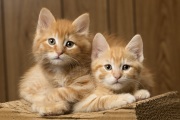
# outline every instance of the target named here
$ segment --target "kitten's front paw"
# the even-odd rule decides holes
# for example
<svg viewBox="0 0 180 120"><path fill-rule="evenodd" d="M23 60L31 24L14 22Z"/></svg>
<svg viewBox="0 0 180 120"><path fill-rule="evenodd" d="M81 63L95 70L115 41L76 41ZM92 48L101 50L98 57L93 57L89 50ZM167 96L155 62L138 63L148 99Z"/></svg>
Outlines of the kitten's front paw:
<svg viewBox="0 0 180 120"><path fill-rule="evenodd" d="M127 104L130 103L135 102L135 100L136 100L134 96L128 93L124 94L120 94L122 95L120 96L122 100L126 102Z"/></svg>
<svg viewBox="0 0 180 120"><path fill-rule="evenodd" d="M134 95L137 101L138 100L142 100L150 97L150 95L149 91L142 89L143 90L139 90L134 93Z"/></svg>
<svg viewBox="0 0 180 120"><path fill-rule="evenodd" d="M38 112L41 116L56 115L61 115L68 111L69 109L69 104L68 104L64 102L61 101L57 102L48 102L44 103L46 102L43 102L39 103L41 102L35 103L33 104L32 107L33 112Z"/></svg>
<svg viewBox="0 0 180 120"><path fill-rule="evenodd" d="M115 99L114 101L113 97L109 99L113 99L111 101L113 102L108 103L107 107L108 106L107 110L108 109L109 109L117 107L122 107L130 103L135 102L135 97L132 95L128 93L125 94L121 94L117 95L116 101Z"/></svg>
<svg viewBox="0 0 180 120"><path fill-rule="evenodd" d="M132 95L128 93L126 94L122 94L118 95L118 100L117 98L116 102L112 103L113 105L111 106L116 107L121 107L130 103L136 102L135 101L135 97Z"/></svg>

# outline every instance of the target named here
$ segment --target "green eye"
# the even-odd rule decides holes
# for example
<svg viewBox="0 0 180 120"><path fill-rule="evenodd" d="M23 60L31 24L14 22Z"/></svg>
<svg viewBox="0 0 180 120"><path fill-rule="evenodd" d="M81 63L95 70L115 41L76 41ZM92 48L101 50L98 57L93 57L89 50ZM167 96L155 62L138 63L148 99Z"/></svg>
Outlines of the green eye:
<svg viewBox="0 0 180 120"><path fill-rule="evenodd" d="M49 37L48 42L50 45L55 45L56 43L55 39L54 38L50 38Z"/></svg>
<svg viewBox="0 0 180 120"><path fill-rule="evenodd" d="M109 71L112 70L112 66L110 64L106 64L105 66L104 64L105 69Z"/></svg>
<svg viewBox="0 0 180 120"><path fill-rule="evenodd" d="M131 67L130 66L126 64L122 66L122 70L127 70Z"/></svg>
<svg viewBox="0 0 180 120"><path fill-rule="evenodd" d="M67 41L65 45L66 47L70 48L74 46L74 42L70 41Z"/></svg>

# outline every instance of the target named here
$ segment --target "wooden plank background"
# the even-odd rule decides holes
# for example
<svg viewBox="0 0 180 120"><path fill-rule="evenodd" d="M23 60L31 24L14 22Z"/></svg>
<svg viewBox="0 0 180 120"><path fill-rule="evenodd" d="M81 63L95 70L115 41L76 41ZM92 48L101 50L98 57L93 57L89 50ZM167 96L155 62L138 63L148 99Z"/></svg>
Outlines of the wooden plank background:
<svg viewBox="0 0 180 120"><path fill-rule="evenodd" d="M110 0L108 1L109 3L109 13L108 17L109 23L109 33L115 34L120 36L126 39L130 40L135 33L134 28L134 24L133 7L133 0Z"/></svg>
<svg viewBox="0 0 180 120"><path fill-rule="evenodd" d="M0 0L0 19L1 17L0 22L0 103L1 101L3 102L7 100L6 97L6 91L7 93L6 89L5 76L5 63L4 59L5 61L4 45L4 39L3 32L4 34L3 29L4 28L3 23L4 22L3 19L4 21L3 16L3 10L2 1Z"/></svg>
<svg viewBox="0 0 180 120"><path fill-rule="evenodd" d="M63 0L63 17L69 19L73 19L82 14L88 12L90 15L90 31L97 32L108 32L108 21L107 16L108 18L107 0ZM68 9L67 7L68 5Z"/></svg>
<svg viewBox="0 0 180 120"><path fill-rule="evenodd" d="M179 14L180 8L180 1L178 0L158 0L154 1L150 0L136 0L135 9L136 7L136 22L135 24L137 29L136 31L141 34L143 38L144 44L146 63L151 67L154 74L155 82L156 80L157 84L155 91L158 94L172 90L178 90L180 93L180 62L179 64L180 58L180 53L179 55L180 47L180 12Z"/></svg>
<svg viewBox="0 0 180 120"><path fill-rule="evenodd" d="M180 13L179 15L180 7L180 0L106 0L58 0L54 1L46 0L0 0L0 102L18 99L18 87L19 79L28 68L32 65L33 61L31 53L31 47L39 12L42 7L47 7L54 14L56 18L65 18L73 20L82 14L86 12L90 13L91 24L90 27L90 32L94 33L99 32L105 32L117 34L127 39L128 41L137 33L141 34L144 42L145 58L145 62L151 69L154 74L154 77L157 84L154 90L155 94L159 94L167 91L174 90L180 91L180 77L179 70L180 66L179 62L180 54L177 52L180 51Z"/></svg>
<svg viewBox="0 0 180 120"><path fill-rule="evenodd" d="M61 15L61 4L60 0L52 1L54 2L47 0L17 0L4 0L4 5L3 3L4 8L5 30L5 40L6 60L7 78L6 78L8 89L7 93L8 99L9 100L13 100L18 98L18 85L20 77L22 76L25 71L29 68L32 63L33 59L31 53L31 49L32 41L35 31L37 21L39 12L42 7L46 7L50 9L56 17L60 17Z"/></svg>

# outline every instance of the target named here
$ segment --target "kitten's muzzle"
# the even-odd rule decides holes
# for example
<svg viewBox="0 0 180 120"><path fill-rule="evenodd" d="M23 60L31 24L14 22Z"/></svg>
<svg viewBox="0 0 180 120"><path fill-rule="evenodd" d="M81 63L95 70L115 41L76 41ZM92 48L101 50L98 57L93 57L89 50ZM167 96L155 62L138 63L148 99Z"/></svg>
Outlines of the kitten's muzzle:
<svg viewBox="0 0 180 120"><path fill-rule="evenodd" d="M121 74L116 74L118 75L114 75L114 77L116 80L117 81L121 78Z"/></svg>
<svg viewBox="0 0 180 120"><path fill-rule="evenodd" d="M61 54L62 56L63 52L64 51L59 51L57 52L56 52L58 56L59 58Z"/></svg>
<svg viewBox="0 0 180 120"><path fill-rule="evenodd" d="M58 60L62 60L61 55L64 53L62 52L56 52L57 54L57 56L53 59Z"/></svg>

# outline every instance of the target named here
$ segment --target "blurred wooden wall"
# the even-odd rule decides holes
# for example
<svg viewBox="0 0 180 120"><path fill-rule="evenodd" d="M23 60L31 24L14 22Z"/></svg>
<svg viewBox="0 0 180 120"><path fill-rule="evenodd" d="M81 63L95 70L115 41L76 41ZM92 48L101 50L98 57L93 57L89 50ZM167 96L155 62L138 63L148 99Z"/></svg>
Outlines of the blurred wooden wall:
<svg viewBox="0 0 180 120"><path fill-rule="evenodd" d="M39 12L42 7L46 7L58 18L65 18L73 20L81 14L86 12L90 13L91 25L90 29L92 33L101 32L115 33L129 40L137 33L141 34L143 39L144 45L145 62L152 71L156 82L156 86L154 89L155 93L158 94L169 91L174 90L180 91L180 45L180 0L0 0L0 102L18 99L18 82L25 71L32 65L33 61L31 53L31 47Z"/></svg>

